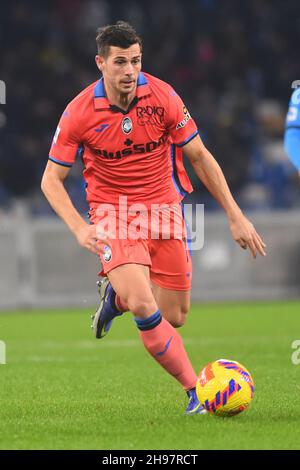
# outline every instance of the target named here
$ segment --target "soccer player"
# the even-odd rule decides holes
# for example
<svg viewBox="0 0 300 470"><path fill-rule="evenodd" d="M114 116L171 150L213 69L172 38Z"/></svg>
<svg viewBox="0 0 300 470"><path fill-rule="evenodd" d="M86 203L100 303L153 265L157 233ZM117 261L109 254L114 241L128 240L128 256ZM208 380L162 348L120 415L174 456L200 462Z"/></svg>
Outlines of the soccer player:
<svg viewBox="0 0 300 470"><path fill-rule="evenodd" d="M289 104L289 108L286 119L286 123L284 140L284 144L285 150L289 158L294 165L298 170L300 177L300 86L294 90Z"/></svg>
<svg viewBox="0 0 300 470"><path fill-rule="evenodd" d="M71 230L81 246L100 256L105 277L100 286L100 305L95 316L93 325L96 338L104 336L108 331L114 318L127 310L132 312L144 346L157 362L182 385L188 396L187 414L201 413L205 411L198 401L195 391L197 376L187 355L181 338L176 329L184 324L190 305L190 297L192 266L184 229L181 237L163 238L159 228L159 237L141 237L122 236L124 228L132 227L135 218L129 211L133 204L142 204L144 220L148 221L154 204L164 204L173 209L174 220L180 218L180 224L184 225L180 203L185 192L192 189L182 163L182 148L190 160L196 173L226 212L233 238L244 249L250 248L254 259L258 252L265 256L265 245L253 226L243 214L232 197L220 167L201 141L195 123L180 98L169 84L141 71L142 43L135 31L128 23L120 22L98 29L96 63L103 77L86 88L68 105L61 118L53 140L47 165L42 180L42 189L50 204ZM83 158L91 225L87 224L75 209L64 187L64 182L79 150ZM108 208L106 220L110 229L104 231L102 205ZM126 199L129 210L120 205L120 196ZM114 223L118 230L110 230Z"/></svg>

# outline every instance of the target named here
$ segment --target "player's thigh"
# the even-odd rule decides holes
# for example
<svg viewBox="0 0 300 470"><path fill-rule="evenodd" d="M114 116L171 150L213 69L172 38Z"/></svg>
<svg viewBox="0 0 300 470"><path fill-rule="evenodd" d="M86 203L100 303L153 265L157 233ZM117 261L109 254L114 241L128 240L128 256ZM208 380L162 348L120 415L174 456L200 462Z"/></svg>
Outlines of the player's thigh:
<svg viewBox="0 0 300 470"><path fill-rule="evenodd" d="M179 327L184 324L190 305L190 294L192 278L192 262L186 241L178 239L171 239L169 240L152 240L150 253L152 264L150 268L150 276L153 287L154 296L163 315L173 326Z"/></svg>
<svg viewBox="0 0 300 470"><path fill-rule="evenodd" d="M109 279L115 291L128 306L128 308L133 314L142 318L146 318L156 312L158 308L151 288L149 269L150 267L138 264L131 263L129 264L124 264L116 267L107 273Z"/></svg>
<svg viewBox="0 0 300 470"><path fill-rule="evenodd" d="M190 291L185 291L173 290L164 288L157 285L152 282L152 288L155 299L160 310L164 318L170 322L174 327L180 327L184 325L185 321L190 308Z"/></svg>

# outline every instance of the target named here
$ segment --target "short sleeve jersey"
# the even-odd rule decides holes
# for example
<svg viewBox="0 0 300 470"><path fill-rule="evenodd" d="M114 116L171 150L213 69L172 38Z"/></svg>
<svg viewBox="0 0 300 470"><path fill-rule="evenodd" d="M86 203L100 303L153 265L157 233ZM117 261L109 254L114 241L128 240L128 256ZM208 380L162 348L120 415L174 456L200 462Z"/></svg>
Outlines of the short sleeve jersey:
<svg viewBox="0 0 300 470"><path fill-rule="evenodd" d="M127 196L127 204L142 203L148 207L152 204L178 203L187 193L192 191L192 187L183 165L182 156L182 147L194 138L198 133L196 125L181 99L170 85L148 74L140 72L138 79L136 96L126 111L110 104L106 96L103 78L83 90L66 108L59 122L50 150L49 159L60 165L71 167L76 157L80 154L84 163L84 177L86 181L87 200L91 207L101 203L119 204L119 196Z"/></svg>

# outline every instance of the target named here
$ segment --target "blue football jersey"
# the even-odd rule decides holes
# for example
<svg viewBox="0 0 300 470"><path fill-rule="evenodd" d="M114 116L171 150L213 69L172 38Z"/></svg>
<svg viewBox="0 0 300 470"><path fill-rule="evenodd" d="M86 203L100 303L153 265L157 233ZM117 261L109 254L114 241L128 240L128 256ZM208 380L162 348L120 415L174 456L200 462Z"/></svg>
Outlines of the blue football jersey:
<svg viewBox="0 0 300 470"><path fill-rule="evenodd" d="M289 105L289 108L286 119L286 128L290 128L293 127L300 128L300 87L293 91Z"/></svg>
<svg viewBox="0 0 300 470"><path fill-rule="evenodd" d="M298 170L300 170L300 88L296 88L293 93L289 105L289 109L286 118L286 123L284 140L284 144L285 150L291 162L295 165Z"/></svg>

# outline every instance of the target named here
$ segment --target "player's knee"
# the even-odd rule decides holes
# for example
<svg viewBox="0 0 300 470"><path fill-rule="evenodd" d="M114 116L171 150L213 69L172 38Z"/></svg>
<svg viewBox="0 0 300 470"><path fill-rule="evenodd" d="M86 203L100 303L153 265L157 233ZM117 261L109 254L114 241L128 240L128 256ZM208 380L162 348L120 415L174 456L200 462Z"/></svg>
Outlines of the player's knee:
<svg viewBox="0 0 300 470"><path fill-rule="evenodd" d="M187 308L183 308L179 306L176 311L173 310L168 317L169 321L174 328L179 328L183 326L185 324L188 312L188 310Z"/></svg>
<svg viewBox="0 0 300 470"><path fill-rule="evenodd" d="M140 317L150 316L152 314L157 310L157 307L154 300L149 298L149 299L137 297L138 296L133 296L128 298L127 302L128 308L135 316Z"/></svg>
<svg viewBox="0 0 300 470"><path fill-rule="evenodd" d="M188 302L180 306L180 314L183 318L184 316L184 322L189 312L190 307L190 303Z"/></svg>
<svg viewBox="0 0 300 470"><path fill-rule="evenodd" d="M176 319L169 320L169 324L170 322L171 324L174 328L179 328L183 326L185 322L185 318L184 320L183 317L179 316L181 317L174 318Z"/></svg>

